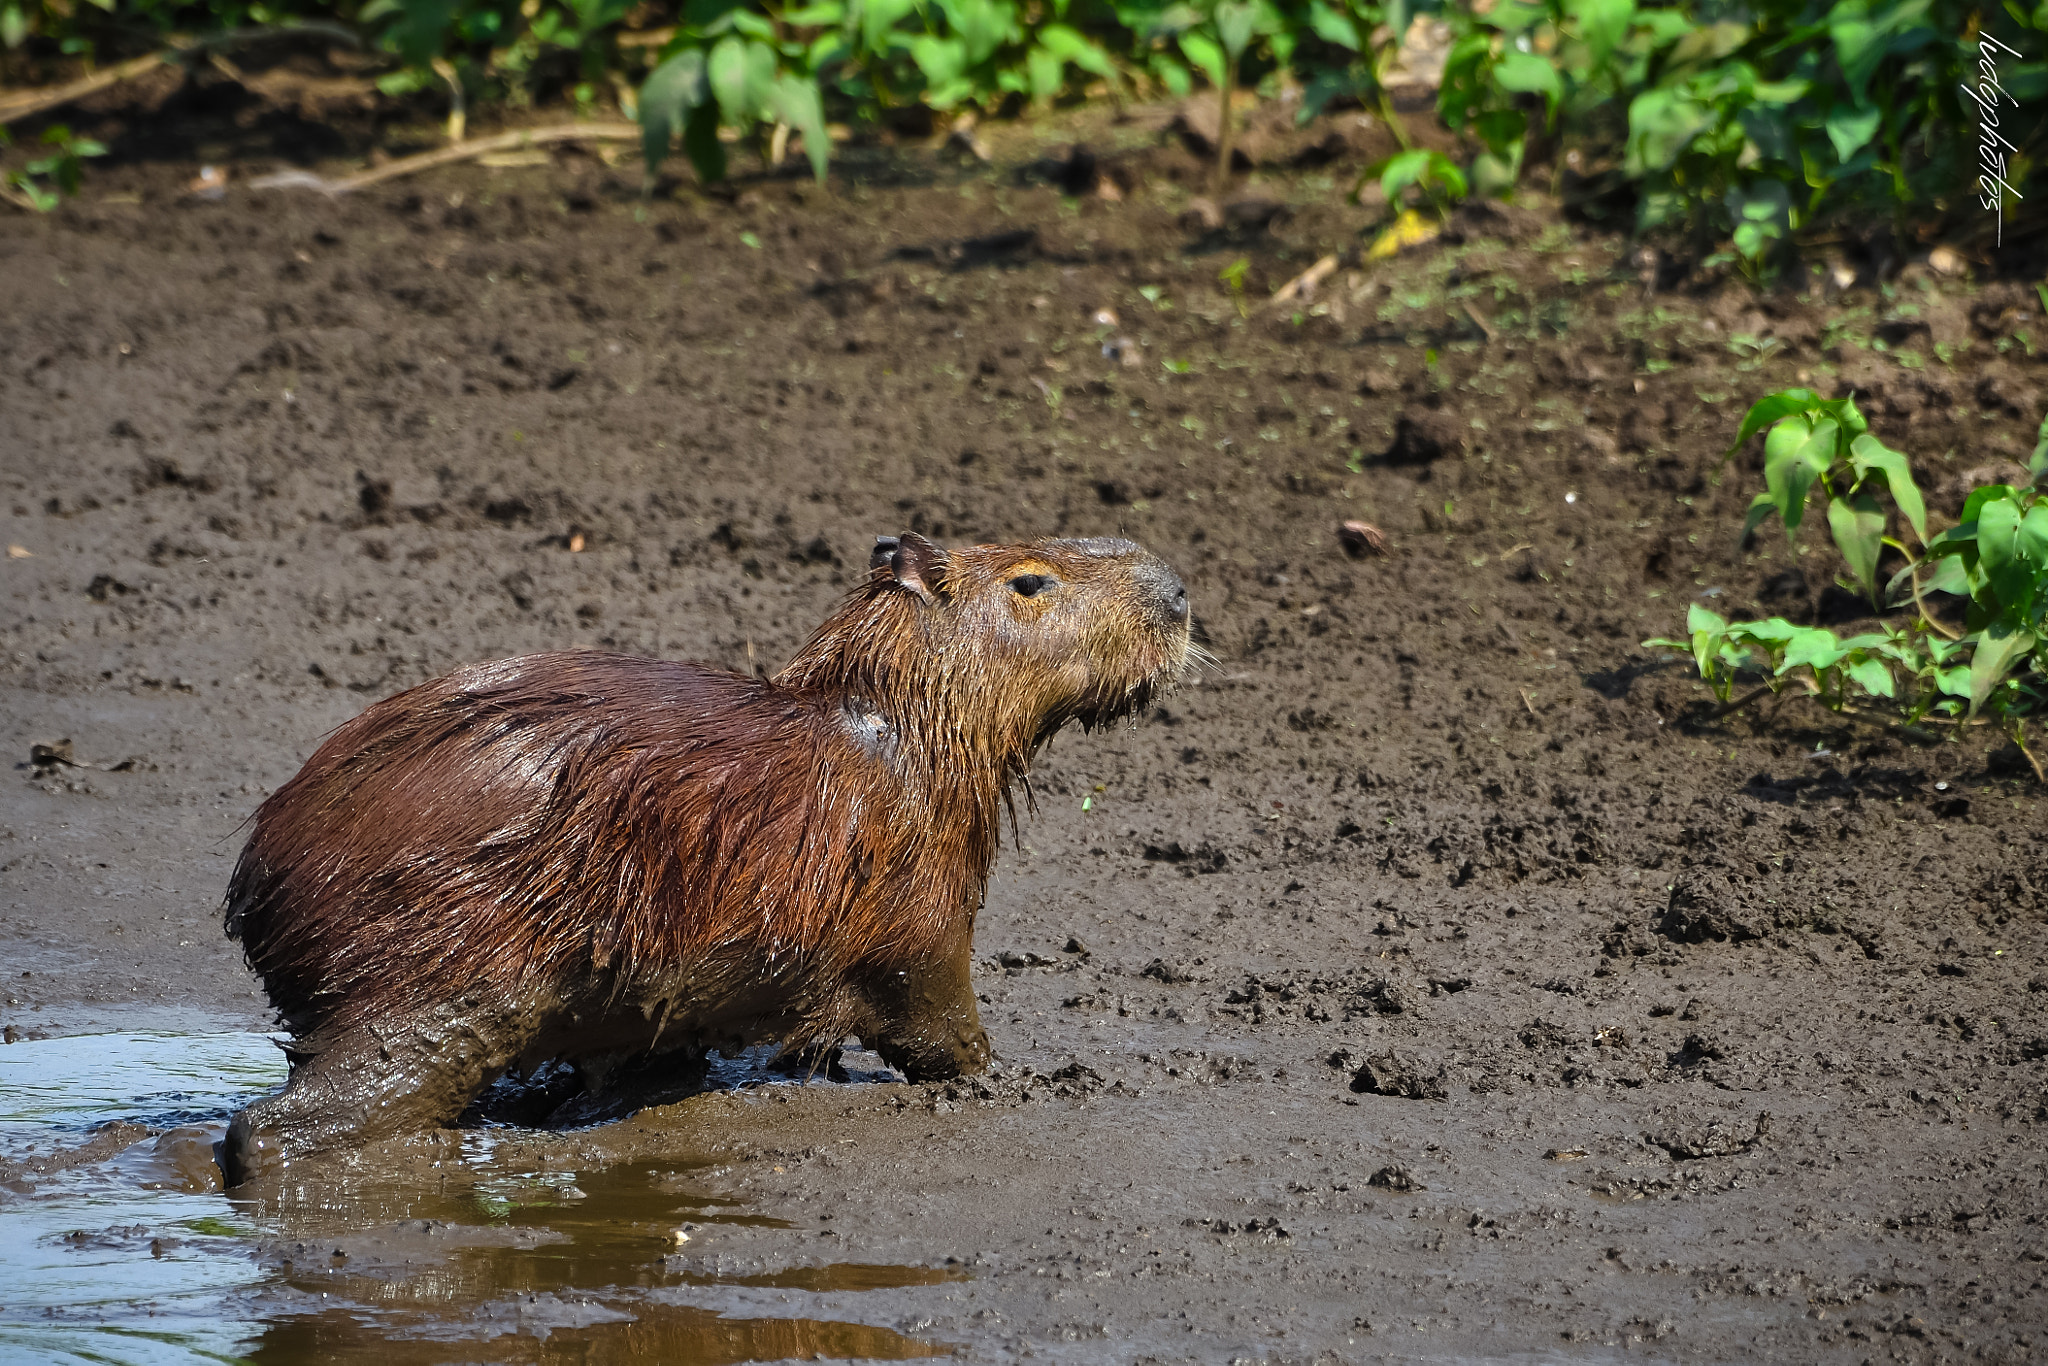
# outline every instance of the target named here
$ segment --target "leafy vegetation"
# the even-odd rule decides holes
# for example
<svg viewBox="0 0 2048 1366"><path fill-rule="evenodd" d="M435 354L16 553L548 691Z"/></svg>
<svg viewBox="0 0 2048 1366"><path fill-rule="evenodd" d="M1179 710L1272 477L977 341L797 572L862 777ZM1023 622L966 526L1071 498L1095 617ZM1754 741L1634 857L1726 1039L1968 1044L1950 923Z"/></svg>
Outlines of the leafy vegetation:
<svg viewBox="0 0 2048 1366"><path fill-rule="evenodd" d="M1235 90L1298 84L1303 120L1342 100L1377 110L1409 146L1385 87L1414 19L1435 17L1450 29L1437 111L1469 143L1455 166L1403 162L1373 172L1429 199L1509 193L1541 162L1589 214L1630 213L1638 229L1681 231L1760 278L1798 237L1850 220L1939 227L1985 203L2011 208L2028 189L2042 155L2034 139L2014 146L1988 199L1977 176L1978 58L1989 53L2000 93L2017 108L2048 94L2048 9L2007 0L2002 13L1975 0L1418 0L691 0L671 6L590 0L0 0L0 48L96 58L205 35L316 24L356 33L391 64L379 83L391 95L455 85L478 102L566 92L587 107L608 91L643 122L650 170L678 142L704 177L725 173L721 127L778 159L795 138L821 175L829 153L828 119L856 124L904 107L991 112L1085 95L1191 94L1200 83L1217 94L1219 180L1229 166ZM2011 48L1979 46L1988 21L2006 25Z"/></svg>
<svg viewBox="0 0 2048 1366"><path fill-rule="evenodd" d="M1477 6L1447 9L1456 31L1439 104L1446 123L1474 134L1488 149L1474 164L1474 184L1487 191L1514 181L1532 147L1545 142L1579 169L1581 206L1597 214L1608 200L1633 206L1638 229L1684 228L1703 246L1718 241L1753 276L1767 271L1780 246L1804 231L1863 214L1904 229L1939 224L1979 202L1976 140L1977 106L1965 86L1975 84L1987 9L1966 0L1749 0L1743 4L1639 5L1632 0L1507 0L1479 14ZM2019 106L2048 91L2048 69L2034 40L2035 61L1991 52L2002 92ZM2008 209L2038 164L2041 150L2031 142L2014 150L1998 200ZM2006 5L2014 28L2039 33L2048 25L2048 10Z"/></svg>
<svg viewBox="0 0 2048 1366"><path fill-rule="evenodd" d="M1764 489L1755 496L1744 526L1744 538L1774 515L1794 542L1810 500L1817 496L1849 573L1845 585L1867 596L1877 614L1912 605L1906 625L1884 619L1880 630L1844 638L1823 627L1798 625L1787 620L1732 622L1696 603L1688 610L1687 640L1653 639L1643 644L1687 651L1727 713L1758 696L1796 685L1834 712L1855 712L1874 700L1892 703L1908 725L1988 719L2001 722L2045 782L2048 776L2026 742L2026 723L2048 709L2048 483L2048 421L2043 422L2030 467L2031 486L1987 485L1970 493L1957 525L1929 536L1925 505L1906 456L1880 443L1850 398L1826 400L1803 388L1772 393L1749 409L1728 456L1766 428ZM1965 600L1960 630L1939 619L1928 595L1945 593ZM1761 679L1761 687L1738 703L1730 698L1743 676ZM1887 549L1902 557L1902 567L1883 579L1878 566ZM1920 548L1886 532L1894 512Z"/></svg>
<svg viewBox="0 0 2048 1366"><path fill-rule="evenodd" d="M55 123L43 131L40 141L48 150L16 171L8 173L0 183L26 207L45 213L56 207L61 197L76 194L81 184L84 160L105 155L106 147L93 139L75 136L67 126ZM0 147L7 145L8 137L5 127L0 127Z"/></svg>

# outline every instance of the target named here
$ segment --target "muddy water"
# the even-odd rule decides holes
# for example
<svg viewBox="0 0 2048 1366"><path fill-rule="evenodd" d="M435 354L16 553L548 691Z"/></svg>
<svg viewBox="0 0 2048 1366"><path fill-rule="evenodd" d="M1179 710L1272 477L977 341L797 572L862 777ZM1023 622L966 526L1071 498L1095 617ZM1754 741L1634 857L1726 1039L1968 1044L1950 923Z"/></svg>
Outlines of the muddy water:
<svg viewBox="0 0 2048 1366"><path fill-rule="evenodd" d="M0 1050L0 1152L24 1171L0 1191L0 1359L164 1363L238 1358L285 1361L372 1357L383 1363L443 1361L456 1346L465 1360L725 1363L823 1357L897 1360L946 1354L949 1348L858 1321L860 1292L938 1284L958 1273L916 1266L808 1265L730 1275L708 1274L670 1256L707 1225L787 1226L714 1193L700 1174L710 1161L592 1171L532 1170L514 1130L472 1130L439 1161L323 1171L319 1179L223 1194L210 1154L233 1110L284 1079L283 1058L266 1035L113 1034L18 1043Z"/></svg>

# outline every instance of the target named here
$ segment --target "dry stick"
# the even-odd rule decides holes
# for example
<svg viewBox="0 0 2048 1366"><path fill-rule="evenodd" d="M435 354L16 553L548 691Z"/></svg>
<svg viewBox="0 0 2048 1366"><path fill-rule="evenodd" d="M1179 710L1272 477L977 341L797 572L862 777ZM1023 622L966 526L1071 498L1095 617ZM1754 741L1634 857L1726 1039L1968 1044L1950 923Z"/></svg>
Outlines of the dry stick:
<svg viewBox="0 0 2048 1366"><path fill-rule="evenodd" d="M1740 700L1725 704L1701 718L1697 724L1707 724L1724 718L1747 706L1772 690L1768 684L1757 689Z"/></svg>
<svg viewBox="0 0 2048 1366"><path fill-rule="evenodd" d="M1340 258L1333 253L1322 257L1308 268L1278 288L1266 303L1270 307L1278 307L1290 302L1305 303L1311 298L1319 285L1337 270Z"/></svg>
<svg viewBox="0 0 2048 1366"><path fill-rule="evenodd" d="M304 172L284 172L250 181L251 188L307 188L338 196L385 181L499 152L574 141L638 141L642 136L640 125L628 123L587 123L515 131L463 143L395 161L349 176L329 181Z"/></svg>
<svg viewBox="0 0 2048 1366"><path fill-rule="evenodd" d="M2043 762L2025 745L2023 737L2023 722L2016 722L2013 733L2013 742L2032 767L2039 782L2048 785L2048 769L2044 769Z"/></svg>
<svg viewBox="0 0 2048 1366"><path fill-rule="evenodd" d="M186 53L270 38L310 35L319 36L360 48L360 38L340 25L316 22L268 28L235 29L194 38L174 35L168 39L169 49L137 57L60 86L0 94L0 125L79 100L96 92L153 70L160 63L178 63Z"/></svg>
<svg viewBox="0 0 2048 1366"><path fill-rule="evenodd" d="M176 52L158 52L135 58L58 87L10 92L0 96L0 125L73 102L152 70L159 64L178 61Z"/></svg>
<svg viewBox="0 0 2048 1366"><path fill-rule="evenodd" d="M1909 556L1908 572L1915 605L1921 617L1928 625L1951 641L1959 640L1961 634L1953 631L1933 617L1924 603L1917 575L1917 569L1922 562L1911 561Z"/></svg>

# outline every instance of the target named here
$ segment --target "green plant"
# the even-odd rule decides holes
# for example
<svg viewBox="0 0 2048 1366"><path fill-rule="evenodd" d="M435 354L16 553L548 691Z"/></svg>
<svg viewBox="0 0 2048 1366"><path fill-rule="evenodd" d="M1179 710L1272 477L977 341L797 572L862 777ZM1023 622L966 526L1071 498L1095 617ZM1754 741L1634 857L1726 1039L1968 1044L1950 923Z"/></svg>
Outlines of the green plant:
<svg viewBox="0 0 2048 1366"><path fill-rule="evenodd" d="M1933 719L1965 724L1986 716L2002 723L2045 782L2048 776L2026 743L2026 723L2048 708L2048 501L2048 421L2043 422L2031 464L2032 486L1990 485L1971 493L1957 525L1929 537L1924 504L1906 457L1877 441L1851 399L1826 400L1797 388L1769 395L1749 409L1728 456L1765 428L1765 489L1754 498L1744 523L1744 538L1775 513L1793 542L1810 498L1818 494L1853 584L1870 598L1875 611L1912 604L1912 620L1848 638L1781 619L1734 623L1695 603L1688 611L1688 640L1652 639L1643 644L1687 651L1726 712L1795 683L1832 711L1857 712L1866 698L1891 700L1911 726ZM1960 631L1939 620L1926 601L1932 591L1967 599ZM1903 539L1886 534L1887 512L1883 494L1922 546L1918 557ZM1740 701L1730 700L1739 674L1760 674L1763 685ZM1878 563L1887 547L1904 557L1903 566L1880 585Z"/></svg>
<svg viewBox="0 0 2048 1366"><path fill-rule="evenodd" d="M94 140L74 135L67 126L59 124L46 127L40 141L50 149L48 153L29 161L22 169L8 174L5 183L26 206L40 212L48 212L56 208L64 197L73 196L80 191L84 160L105 155L108 148ZM6 131L0 128L0 145L5 145Z"/></svg>
<svg viewBox="0 0 2048 1366"><path fill-rule="evenodd" d="M1965 86L1978 78L1979 37L1991 16L1977 0L1709 0L1687 5L1638 4L1633 0L1502 0L1490 7L1447 6L1454 33L1438 101L1441 117L1486 147L1470 168L1476 190L1496 194L1514 185L1535 142L1553 143L1581 173L1583 207L1595 214L1614 199L1632 201L1638 229L1685 228L1702 243L1726 242L1730 261L1760 279L1784 243L1826 221L1857 215L1891 219L1900 230L1973 208L1981 197L1976 145L1952 131L1976 126L1976 106ZM2001 54L1996 64L2002 90L2020 107L2048 92L2048 63ZM2011 146L2004 178L2019 195L2041 159L2039 131ZM2008 1L2010 21L2036 35L2048 30L2048 10Z"/></svg>
<svg viewBox="0 0 2048 1366"><path fill-rule="evenodd" d="M1449 157L1437 150L1411 149L1391 155L1367 167L1358 180L1352 196L1355 200L1367 184L1377 180L1390 207L1399 212L1406 190L1416 188L1424 201L1441 217L1447 214L1452 204L1469 192L1465 175Z"/></svg>

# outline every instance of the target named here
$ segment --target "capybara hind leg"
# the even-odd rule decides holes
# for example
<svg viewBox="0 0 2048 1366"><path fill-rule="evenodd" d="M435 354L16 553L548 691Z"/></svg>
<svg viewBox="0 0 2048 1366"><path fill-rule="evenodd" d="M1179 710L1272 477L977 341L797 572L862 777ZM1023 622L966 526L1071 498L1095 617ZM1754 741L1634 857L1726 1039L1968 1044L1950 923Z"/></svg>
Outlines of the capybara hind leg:
<svg viewBox="0 0 2048 1366"><path fill-rule="evenodd" d="M940 1080L985 1069L992 1053L971 984L969 951L964 949L935 965L927 964L878 974L868 991L878 1018L877 1038L865 1041L886 1061L912 1081Z"/></svg>
<svg viewBox="0 0 2048 1366"><path fill-rule="evenodd" d="M465 1007L381 1020L348 1028L296 1066L283 1093L255 1103L235 1116L222 1149L223 1171L230 1186L300 1155L452 1123L476 1094L517 1057L527 1037L510 1010L479 1008L467 1002Z"/></svg>

